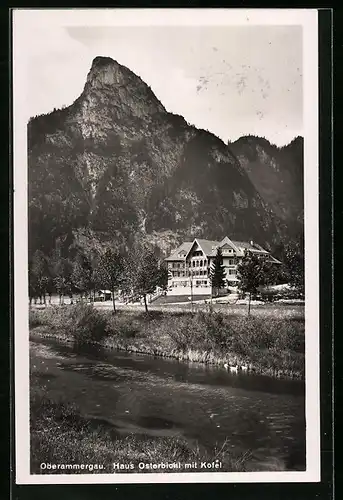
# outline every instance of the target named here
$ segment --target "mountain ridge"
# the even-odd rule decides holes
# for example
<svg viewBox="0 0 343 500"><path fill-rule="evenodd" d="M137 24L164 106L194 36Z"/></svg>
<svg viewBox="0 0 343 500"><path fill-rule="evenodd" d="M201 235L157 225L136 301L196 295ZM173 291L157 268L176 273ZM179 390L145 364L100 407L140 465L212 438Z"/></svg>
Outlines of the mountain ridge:
<svg viewBox="0 0 343 500"><path fill-rule="evenodd" d="M242 137L236 141L227 145L229 147L243 167L256 189L267 203L272 206L274 213L285 220L292 221L294 225L298 222L303 224L303 214L304 198L303 187L304 183L303 176L303 138L300 136L295 137L288 145L279 147L271 143L266 139L249 135Z"/></svg>
<svg viewBox="0 0 343 500"><path fill-rule="evenodd" d="M239 152L236 141L227 145L214 134L189 124L182 116L169 113L144 81L127 68L110 58L96 57L93 62L81 94L69 107L30 119L28 125L30 249L42 248L49 253L57 238L67 235L70 241L76 234L87 230L97 237L120 241L129 245L138 238L144 239L165 250L167 240L177 242L194 236L216 238L223 234L234 234L237 239L248 238L270 246L287 235L287 218L275 214L275 208L264 192L256 187L248 173L245 159L248 151Z"/></svg>

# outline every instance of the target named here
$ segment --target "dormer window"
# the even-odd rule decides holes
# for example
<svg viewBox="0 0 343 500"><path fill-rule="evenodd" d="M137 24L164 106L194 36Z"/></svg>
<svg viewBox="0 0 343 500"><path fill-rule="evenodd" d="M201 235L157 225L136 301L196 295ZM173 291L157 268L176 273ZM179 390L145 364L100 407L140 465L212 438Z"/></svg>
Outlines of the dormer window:
<svg viewBox="0 0 343 500"><path fill-rule="evenodd" d="M230 255L233 253L233 250L230 248L226 248L222 250L222 254L225 255L231 254Z"/></svg>

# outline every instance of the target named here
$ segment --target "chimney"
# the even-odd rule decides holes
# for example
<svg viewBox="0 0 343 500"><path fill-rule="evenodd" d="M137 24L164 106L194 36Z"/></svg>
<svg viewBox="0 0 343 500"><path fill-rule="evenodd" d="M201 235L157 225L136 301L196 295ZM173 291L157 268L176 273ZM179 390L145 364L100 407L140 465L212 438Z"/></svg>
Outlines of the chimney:
<svg viewBox="0 0 343 500"><path fill-rule="evenodd" d="M253 239L252 241L251 239L250 244L253 248L254 244Z"/></svg>

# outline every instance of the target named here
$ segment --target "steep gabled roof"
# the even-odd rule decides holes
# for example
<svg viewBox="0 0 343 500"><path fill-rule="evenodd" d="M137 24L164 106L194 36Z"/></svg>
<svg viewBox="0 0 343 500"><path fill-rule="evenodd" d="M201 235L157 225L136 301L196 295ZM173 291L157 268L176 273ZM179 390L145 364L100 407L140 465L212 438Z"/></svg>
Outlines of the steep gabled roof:
<svg viewBox="0 0 343 500"><path fill-rule="evenodd" d="M253 247L250 242L241 241L237 241L235 239L233 242L236 247L237 245L237 248L248 249L252 249Z"/></svg>
<svg viewBox="0 0 343 500"><path fill-rule="evenodd" d="M223 246L227 245L233 248L234 250L239 251L239 249L235 244L230 238L226 236L226 237L222 238L224 239L220 242L220 247L225 247Z"/></svg>
<svg viewBox="0 0 343 500"><path fill-rule="evenodd" d="M184 242L176 249L172 252L170 256L165 259L165 260L170 261L178 261L176 260L183 261L184 259L184 257L179 257L179 255L178 255L181 251L185 251L185 254L186 256L193 244L193 242Z"/></svg>
<svg viewBox="0 0 343 500"><path fill-rule="evenodd" d="M269 253L259 245L253 242L253 244L250 243L252 242L238 241L232 241L233 244L238 248L244 250L249 250L254 252L255 251L259 253Z"/></svg>
<svg viewBox="0 0 343 500"><path fill-rule="evenodd" d="M202 249L206 256L208 256L212 255L213 251L213 247L217 247L220 243L219 241L209 240L203 239L199 239L197 237L195 241L197 241L199 245Z"/></svg>
<svg viewBox="0 0 343 500"><path fill-rule="evenodd" d="M269 254L269 252L262 248L259 244L252 242L252 245L251 242L232 240L226 236L220 241L195 238L192 242L185 242L172 252L170 256L164 260L171 261L183 261L190 251L195 243L199 245L207 257L215 257L218 248L226 244L232 245L238 254L239 255L244 255L244 250L249 250L254 253L259 254ZM185 251L185 257L181 257L178 255L181 251Z"/></svg>

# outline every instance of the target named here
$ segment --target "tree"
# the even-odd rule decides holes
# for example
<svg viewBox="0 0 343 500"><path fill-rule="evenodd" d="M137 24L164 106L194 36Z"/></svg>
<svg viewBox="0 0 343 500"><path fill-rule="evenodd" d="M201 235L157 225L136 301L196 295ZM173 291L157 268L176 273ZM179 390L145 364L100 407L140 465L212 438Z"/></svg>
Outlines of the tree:
<svg viewBox="0 0 343 500"><path fill-rule="evenodd" d="M52 256L47 256L46 260L47 264L48 275L47 280L46 287L46 291L49 296L49 304L51 304L51 300L53 292L55 291L54 280L53 263L51 257Z"/></svg>
<svg viewBox="0 0 343 500"><path fill-rule="evenodd" d="M251 299L251 295L257 293L258 287L269 283L269 277L270 263L264 258L246 250L244 256L241 262L237 267L237 276L240 282L240 289L244 294L249 293L248 310L248 314L250 314Z"/></svg>
<svg viewBox="0 0 343 500"><path fill-rule="evenodd" d="M144 301L145 311L148 312L147 301L147 295L154 293L157 286L166 286L167 274L153 251L144 248L139 251L134 252L131 259L131 263L129 272L131 279L132 288L134 293L143 298Z"/></svg>
<svg viewBox="0 0 343 500"><path fill-rule="evenodd" d="M41 250L36 250L32 258L32 260L29 266L30 293L34 293L35 296L39 296L40 300L40 303L42 303L42 297L45 304L45 295L47 291L49 280L49 271L47 259Z"/></svg>
<svg viewBox="0 0 343 500"><path fill-rule="evenodd" d="M168 282L168 270L166 265L164 262L160 262L158 272L159 276L157 282L158 280L158 284L157 286L161 287L161 289L165 291L167 290Z"/></svg>
<svg viewBox="0 0 343 500"><path fill-rule="evenodd" d="M72 264L70 260L62 256L58 249L53 252L51 263L53 278L53 282L57 292L59 295L59 301L60 305L64 303L64 296L69 294L72 304L72 291L73 289L71 275L72 277Z"/></svg>
<svg viewBox="0 0 343 500"><path fill-rule="evenodd" d="M29 288L29 296L30 306L32 303L32 299L34 299L36 303L37 295L37 287L35 274L33 273L32 266L32 259L30 259L29 262L28 270Z"/></svg>
<svg viewBox="0 0 343 500"><path fill-rule="evenodd" d="M285 268L289 284L301 295L304 295L305 289L305 280L304 259L304 255L303 240L292 242L286 245L284 249L283 261Z"/></svg>
<svg viewBox="0 0 343 500"><path fill-rule="evenodd" d="M219 295L220 289L225 288L225 281L226 275L225 268L223 264L223 260L222 253L220 248L218 248L216 255L211 266L209 278L213 289L218 291L216 295Z"/></svg>
<svg viewBox="0 0 343 500"><path fill-rule="evenodd" d="M101 285L110 290L112 294L113 308L113 312L116 313L115 300L115 293L120 287L123 281L124 277L124 259L123 254L116 250L108 249L105 253L101 255L96 269L96 281Z"/></svg>
<svg viewBox="0 0 343 500"><path fill-rule="evenodd" d="M74 287L80 294L82 299L83 295L87 296L92 288L93 282L92 281L93 274L93 270L91 264L89 260L86 256L78 252L73 263L73 266L71 278Z"/></svg>

